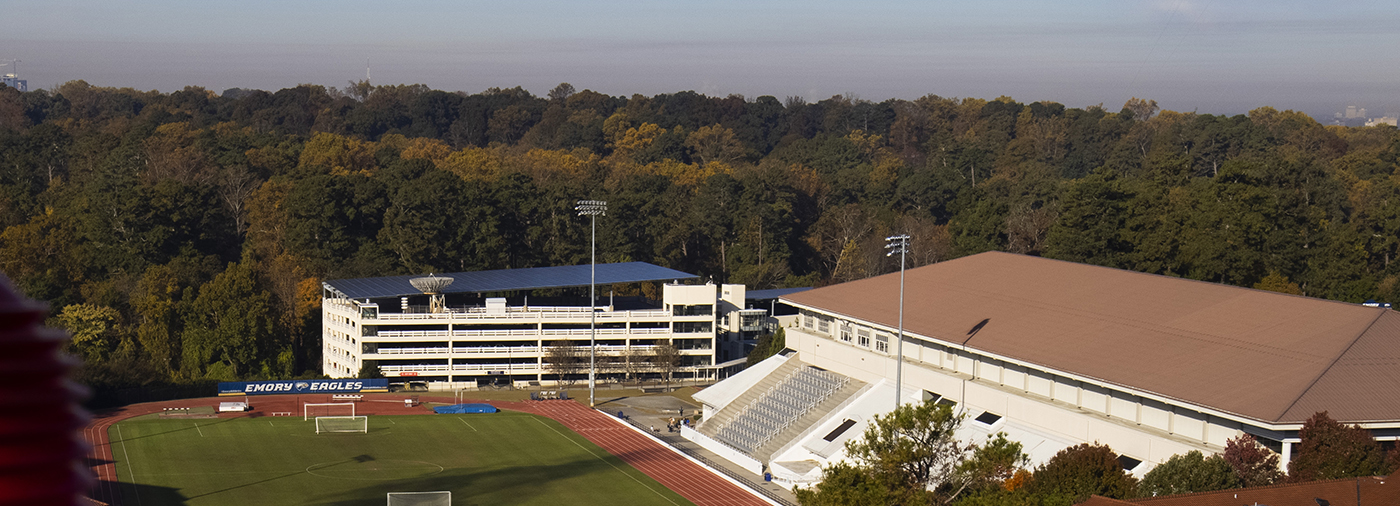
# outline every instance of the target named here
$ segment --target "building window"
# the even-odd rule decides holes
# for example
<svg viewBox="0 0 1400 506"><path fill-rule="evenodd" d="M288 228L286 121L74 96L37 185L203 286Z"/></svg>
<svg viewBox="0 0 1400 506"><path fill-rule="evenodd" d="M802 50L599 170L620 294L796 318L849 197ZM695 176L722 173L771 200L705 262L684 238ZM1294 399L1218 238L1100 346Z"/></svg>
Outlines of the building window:
<svg viewBox="0 0 1400 506"><path fill-rule="evenodd" d="M851 343L852 341L851 328L843 326L840 333L840 340L847 343Z"/></svg>
<svg viewBox="0 0 1400 506"><path fill-rule="evenodd" d="M828 442L833 442L845 432L857 423L853 420L849 419L845 419L840 425L823 437L824 440Z"/></svg>
<svg viewBox="0 0 1400 506"><path fill-rule="evenodd" d="M858 336L858 345L862 347L866 347L866 348L870 347L870 339L868 333L863 333Z"/></svg>
<svg viewBox="0 0 1400 506"><path fill-rule="evenodd" d="M805 328L812 329L814 325L813 321L814 317L810 313L804 312L802 316L803 321L803 325Z"/></svg>
<svg viewBox="0 0 1400 506"><path fill-rule="evenodd" d="M712 331L712 326L711 322L673 322L673 333L707 333Z"/></svg>
<svg viewBox="0 0 1400 506"><path fill-rule="evenodd" d="M830 319L823 317L818 317L818 331L824 333L830 333Z"/></svg>
<svg viewBox="0 0 1400 506"><path fill-rule="evenodd" d="M673 316L708 316L713 314L713 305L677 305L673 306Z"/></svg>
<svg viewBox="0 0 1400 506"><path fill-rule="evenodd" d="M876 350L883 353L889 353L889 335L879 334L876 337Z"/></svg>
<svg viewBox="0 0 1400 506"><path fill-rule="evenodd" d="M1124 471L1132 472L1137 467L1141 464L1140 460L1124 455L1119 455L1117 460Z"/></svg>
<svg viewBox="0 0 1400 506"><path fill-rule="evenodd" d="M975 418L976 421L986 425L990 426L994 424L999 421L1002 417L999 415L987 411Z"/></svg>

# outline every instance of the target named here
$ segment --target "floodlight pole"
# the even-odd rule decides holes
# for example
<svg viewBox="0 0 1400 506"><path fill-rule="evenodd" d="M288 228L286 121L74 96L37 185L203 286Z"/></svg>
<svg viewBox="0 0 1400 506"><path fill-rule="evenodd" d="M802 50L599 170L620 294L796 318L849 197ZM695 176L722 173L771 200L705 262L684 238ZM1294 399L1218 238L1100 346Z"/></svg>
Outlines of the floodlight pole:
<svg viewBox="0 0 1400 506"><path fill-rule="evenodd" d="M596 310L595 303L596 277L596 216L606 215L606 202L595 200L579 200L575 209L582 216L589 216L591 223L591 252L590 275L590 299L589 303L590 317L590 356L589 379L589 401L590 407L596 407L595 394L596 360Z"/></svg>
<svg viewBox="0 0 1400 506"><path fill-rule="evenodd" d="M899 253L901 259L900 268L900 283L898 317L898 341L896 347L897 362L896 367L895 398L895 408L897 409L901 403L902 371L902 345L904 340L903 327L904 296L905 288L905 262L910 236L904 235L886 237L887 243L886 248L890 250L887 256Z"/></svg>

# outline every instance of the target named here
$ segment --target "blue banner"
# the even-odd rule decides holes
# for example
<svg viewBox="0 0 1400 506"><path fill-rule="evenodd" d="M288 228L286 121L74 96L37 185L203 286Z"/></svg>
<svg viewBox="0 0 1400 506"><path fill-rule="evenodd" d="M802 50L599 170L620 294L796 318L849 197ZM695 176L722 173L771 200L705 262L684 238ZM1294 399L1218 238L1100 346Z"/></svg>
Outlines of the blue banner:
<svg viewBox="0 0 1400 506"><path fill-rule="evenodd" d="M388 392L388 379L348 379L346 380L299 380L240 382L219 382L219 396L244 395L282 394L346 393Z"/></svg>

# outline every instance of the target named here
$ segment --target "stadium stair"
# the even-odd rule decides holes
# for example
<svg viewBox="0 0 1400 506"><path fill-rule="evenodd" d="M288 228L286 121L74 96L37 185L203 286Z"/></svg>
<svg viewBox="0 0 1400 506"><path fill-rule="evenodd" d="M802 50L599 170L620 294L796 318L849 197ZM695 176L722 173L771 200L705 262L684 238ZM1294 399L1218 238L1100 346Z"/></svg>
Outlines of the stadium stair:
<svg viewBox="0 0 1400 506"><path fill-rule="evenodd" d="M697 430L708 437L715 438L718 433L719 429L733 421L736 417L764 393L775 387L783 380L805 364L795 359L789 359L748 390L718 411L714 416L698 425Z"/></svg>
<svg viewBox="0 0 1400 506"><path fill-rule="evenodd" d="M795 422L777 434L767 443L754 451L749 455L766 464L775 455L795 440L803 435L827 417L849 399L866 388L868 384L851 379L834 393L805 413Z"/></svg>
<svg viewBox="0 0 1400 506"><path fill-rule="evenodd" d="M788 360L697 428L701 433L764 462L794 439L799 437L867 385L862 382L813 368L797 360Z"/></svg>

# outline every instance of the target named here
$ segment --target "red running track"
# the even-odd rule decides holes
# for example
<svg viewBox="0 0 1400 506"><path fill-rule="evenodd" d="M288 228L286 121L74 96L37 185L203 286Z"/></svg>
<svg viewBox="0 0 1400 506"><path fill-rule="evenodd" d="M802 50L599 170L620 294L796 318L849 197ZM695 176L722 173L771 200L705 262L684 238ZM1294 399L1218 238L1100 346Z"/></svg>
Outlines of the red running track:
<svg viewBox="0 0 1400 506"><path fill-rule="evenodd" d="M609 416L573 401L536 401L532 402L498 403L498 407L542 415L557 421L699 506L740 505L764 506L769 503L684 457L654 440L635 431Z"/></svg>
<svg viewBox="0 0 1400 506"><path fill-rule="evenodd" d="M636 432L609 416L572 401L539 401L517 402L493 401L462 401L489 403L499 408L541 415L555 420L699 506L763 506L769 503L671 450L654 440ZM95 414L92 421L84 430L84 436L91 445L89 464L99 480L89 495L100 504L121 505L121 498L108 429L114 424L132 417L158 412L167 407L213 406L227 398L201 398L138 404ZM256 397L255 412L219 414L219 418L260 417L273 412L292 412L299 417L301 402L330 402L329 395L275 395ZM406 408L395 402L362 402L357 405L357 413L377 415L425 414L424 407ZM366 395L366 399L398 400L405 396L401 395ZM439 402L453 402L445 399L432 399Z"/></svg>

